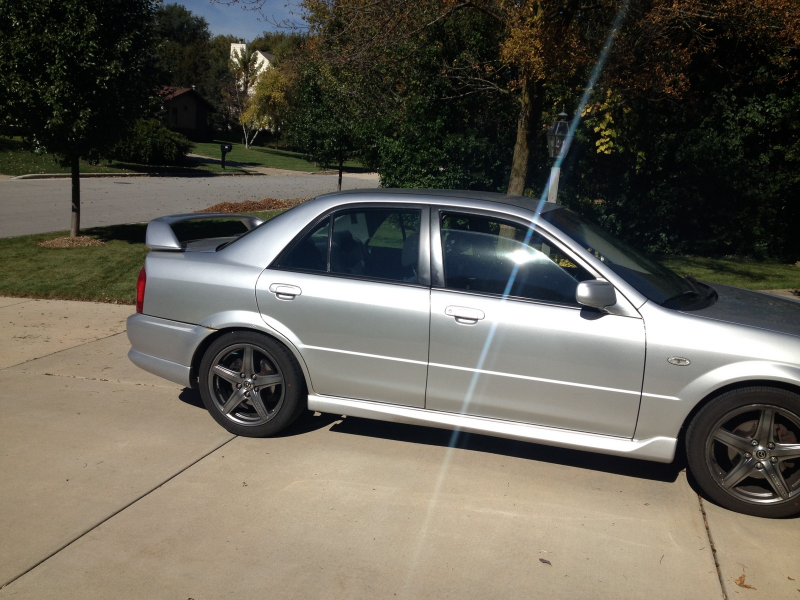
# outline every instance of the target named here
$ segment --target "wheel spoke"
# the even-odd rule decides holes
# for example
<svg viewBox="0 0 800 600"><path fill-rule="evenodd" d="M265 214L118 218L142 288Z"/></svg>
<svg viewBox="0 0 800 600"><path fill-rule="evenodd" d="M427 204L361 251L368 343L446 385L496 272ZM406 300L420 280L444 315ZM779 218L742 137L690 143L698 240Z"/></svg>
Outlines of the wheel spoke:
<svg viewBox="0 0 800 600"><path fill-rule="evenodd" d="M259 376L256 383L259 388L264 387L268 387L277 385L283 383L283 379L282 375L278 374L272 374L274 375Z"/></svg>
<svg viewBox="0 0 800 600"><path fill-rule="evenodd" d="M236 384L241 383L242 380L239 373L233 371L222 366L218 364L212 368L212 372L216 375L229 382L235 385Z"/></svg>
<svg viewBox="0 0 800 600"><path fill-rule="evenodd" d="M776 444L774 449L770 450L770 455L783 459L789 459L800 458L800 444Z"/></svg>
<svg viewBox="0 0 800 600"><path fill-rule="evenodd" d="M721 428L714 433L713 439L726 445L736 450L741 454L749 451L751 447L750 442L746 439Z"/></svg>
<svg viewBox="0 0 800 600"><path fill-rule="evenodd" d="M758 425L754 437L760 444L765 445L770 442L773 442L775 412L773 408L769 407L766 407L762 409Z"/></svg>
<svg viewBox="0 0 800 600"><path fill-rule="evenodd" d="M778 496L785 500L789 498L789 489L777 464L767 461L763 463L764 465L764 475Z"/></svg>
<svg viewBox="0 0 800 600"><path fill-rule="evenodd" d="M251 377L255 373L254 366L253 356L254 354L252 346L245 346L244 348L242 370L245 374L246 377Z"/></svg>
<svg viewBox="0 0 800 600"><path fill-rule="evenodd" d="M729 489L735 486L748 476L753 471L755 460L742 458L739 462L723 479L721 483L724 488Z"/></svg>
<svg viewBox="0 0 800 600"><path fill-rule="evenodd" d="M227 415L231 413L235 408L245 400L244 389L235 389L231 395L222 408L222 413Z"/></svg>
<svg viewBox="0 0 800 600"><path fill-rule="evenodd" d="M265 420L269 419L270 416L261 398L260 394L256 393L251 395L250 399L253 406L261 418Z"/></svg>

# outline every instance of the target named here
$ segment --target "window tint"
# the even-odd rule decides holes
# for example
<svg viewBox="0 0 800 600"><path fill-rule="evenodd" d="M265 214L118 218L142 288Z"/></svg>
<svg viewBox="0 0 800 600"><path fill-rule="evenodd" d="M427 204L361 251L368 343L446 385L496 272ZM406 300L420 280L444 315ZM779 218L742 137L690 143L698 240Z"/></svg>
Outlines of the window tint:
<svg viewBox="0 0 800 600"><path fill-rule="evenodd" d="M317 226L295 245L281 261L279 266L283 268L322 272L327 272L327 262L330 222L329 218Z"/></svg>
<svg viewBox="0 0 800 600"><path fill-rule="evenodd" d="M413 283L417 283L417 275L421 210L397 210L376 208L340 211L319 225L296 244L280 262L279 267L283 268L340 274ZM330 238L330 255L328 251L331 220L333 224L333 232Z"/></svg>
<svg viewBox="0 0 800 600"><path fill-rule="evenodd" d="M417 283L417 274L421 212L417 210L361 209L334 213L330 263L330 272L412 283Z"/></svg>
<svg viewBox="0 0 800 600"><path fill-rule="evenodd" d="M578 282L593 278L586 270L571 262L569 258L535 231L526 244L527 228L514 224L479 216L449 213L443 215L441 227L445 281L446 288L514 296L544 301L577 305L575 295Z"/></svg>

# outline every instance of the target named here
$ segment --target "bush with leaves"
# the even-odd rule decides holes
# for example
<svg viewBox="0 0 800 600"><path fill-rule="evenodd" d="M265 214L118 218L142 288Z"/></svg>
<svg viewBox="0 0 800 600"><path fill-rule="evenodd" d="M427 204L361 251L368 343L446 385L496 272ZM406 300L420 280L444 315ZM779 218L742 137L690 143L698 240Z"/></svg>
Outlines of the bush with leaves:
<svg viewBox="0 0 800 600"><path fill-rule="evenodd" d="M184 135L169 130L153 119L140 119L135 124L128 135L115 145L109 153L108 158L128 162L151 165L169 165L179 163L192 148L191 142Z"/></svg>

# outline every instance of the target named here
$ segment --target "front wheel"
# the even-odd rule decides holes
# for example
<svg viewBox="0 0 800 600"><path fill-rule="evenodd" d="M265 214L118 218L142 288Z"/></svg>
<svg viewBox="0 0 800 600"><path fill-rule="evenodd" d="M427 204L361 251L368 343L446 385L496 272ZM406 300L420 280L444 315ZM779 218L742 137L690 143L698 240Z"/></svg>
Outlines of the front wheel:
<svg viewBox="0 0 800 600"><path fill-rule="evenodd" d="M720 505L735 511L755 516L773 518L787 517L800 513L800 396L782 389L763 387L752 387L730 391L714 399L697 414L688 428L686 438L688 463L694 477L705 493Z"/></svg>
<svg viewBox="0 0 800 600"><path fill-rule="evenodd" d="M232 332L222 336L211 344L204 355L199 370L199 387L204 404L213 418L232 434L250 437L266 437L277 433L292 423L299 415L306 405L304 380L299 366L291 353L282 345L268 336L254 332Z"/></svg>

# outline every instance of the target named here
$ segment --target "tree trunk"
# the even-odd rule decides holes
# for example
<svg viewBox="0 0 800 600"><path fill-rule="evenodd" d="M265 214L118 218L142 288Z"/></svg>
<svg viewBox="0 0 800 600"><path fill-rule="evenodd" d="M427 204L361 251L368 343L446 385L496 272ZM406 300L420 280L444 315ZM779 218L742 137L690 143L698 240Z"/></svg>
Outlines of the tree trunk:
<svg viewBox="0 0 800 600"><path fill-rule="evenodd" d="M75 152L70 158L71 166L72 200L70 237L74 238L79 236L80 228L80 188L79 165L79 155Z"/></svg>
<svg viewBox="0 0 800 600"><path fill-rule="evenodd" d="M340 155L339 161L338 174L338 184L337 191L341 191L342 187L343 165L343 159Z"/></svg>
<svg viewBox="0 0 800 600"><path fill-rule="evenodd" d="M511 172L507 191L508 195L523 195L529 177L530 157L532 144L539 136L540 131L539 126L543 111L543 88L541 80L533 81L523 78L522 92L520 100L520 114L518 120L517 136L513 155Z"/></svg>

